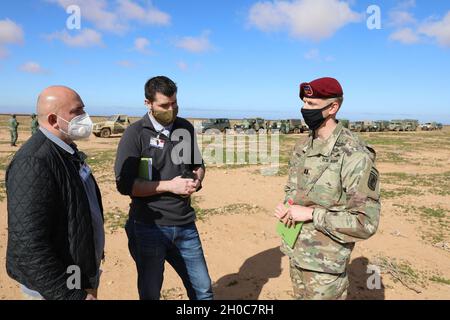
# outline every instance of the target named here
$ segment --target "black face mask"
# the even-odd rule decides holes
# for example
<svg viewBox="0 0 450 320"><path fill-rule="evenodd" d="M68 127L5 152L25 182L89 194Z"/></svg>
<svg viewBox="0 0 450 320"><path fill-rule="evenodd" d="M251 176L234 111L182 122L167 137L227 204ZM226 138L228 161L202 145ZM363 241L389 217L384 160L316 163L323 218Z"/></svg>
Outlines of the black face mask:
<svg viewBox="0 0 450 320"><path fill-rule="evenodd" d="M301 111L303 117L305 122L308 126L310 130L314 131L316 130L325 122L326 118L324 118L322 112L331 106L334 103L330 103L330 104L321 109L308 109L302 108Z"/></svg>

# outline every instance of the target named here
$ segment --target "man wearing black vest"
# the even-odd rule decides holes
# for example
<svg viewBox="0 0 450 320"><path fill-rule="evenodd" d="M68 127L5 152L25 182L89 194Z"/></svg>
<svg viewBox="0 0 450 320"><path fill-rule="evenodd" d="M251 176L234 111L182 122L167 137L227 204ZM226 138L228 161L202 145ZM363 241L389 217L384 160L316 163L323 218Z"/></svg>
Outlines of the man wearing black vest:
<svg viewBox="0 0 450 320"><path fill-rule="evenodd" d="M191 300L208 300L213 298L211 282L195 222L196 214L191 205L190 196L201 188L202 181L205 175L205 168L199 151L193 126L187 120L178 117L177 85L167 77L161 76L150 79L145 86L145 103L150 110L142 119L132 124L125 132L118 146L115 168L117 189L120 193L131 197L129 216L126 226L130 252L136 264L138 275L138 288L140 299L147 300L159 300L162 285L165 261L169 262L181 278Z"/></svg>

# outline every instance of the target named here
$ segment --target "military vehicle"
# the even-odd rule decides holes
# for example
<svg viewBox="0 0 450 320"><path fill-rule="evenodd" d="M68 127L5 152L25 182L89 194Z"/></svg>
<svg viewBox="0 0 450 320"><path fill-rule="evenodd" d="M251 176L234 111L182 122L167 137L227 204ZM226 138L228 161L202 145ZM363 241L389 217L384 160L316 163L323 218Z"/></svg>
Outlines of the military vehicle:
<svg viewBox="0 0 450 320"><path fill-rule="evenodd" d="M306 124L303 120L299 119L291 119L287 120L289 131L289 132L297 134L302 133L309 130L308 126Z"/></svg>
<svg viewBox="0 0 450 320"><path fill-rule="evenodd" d="M211 129L216 129L220 131L220 132L224 132L232 127L231 126L229 119L225 118L218 118L216 119L209 119L202 121L201 126L201 132L204 133L208 130Z"/></svg>
<svg viewBox="0 0 450 320"><path fill-rule="evenodd" d="M418 121L416 120L392 120L389 125L389 130L392 131L416 131L418 123Z"/></svg>
<svg viewBox="0 0 450 320"><path fill-rule="evenodd" d="M121 134L127 129L130 124L130 118L126 115L111 115L106 121L98 122L93 125L93 134L97 137L107 138L114 134Z"/></svg>
<svg viewBox="0 0 450 320"><path fill-rule="evenodd" d="M439 129L438 128L437 123L435 122L431 122L427 123L421 125L421 130L427 131L431 131Z"/></svg>
<svg viewBox="0 0 450 320"><path fill-rule="evenodd" d="M350 130L358 132L364 132L366 131L366 127L364 123L364 121L353 121L355 122L350 122L349 127Z"/></svg>
<svg viewBox="0 0 450 320"><path fill-rule="evenodd" d="M418 120L410 119L405 119L404 121L406 124L406 131L416 131L419 126L419 122Z"/></svg>
<svg viewBox="0 0 450 320"><path fill-rule="evenodd" d="M379 132L383 131L382 124L381 122L377 121L373 121L372 124L371 130L369 131L375 132Z"/></svg>
<svg viewBox="0 0 450 320"><path fill-rule="evenodd" d="M398 131L396 132L402 131L406 131L407 125L403 120L391 120L389 126L389 130L392 131Z"/></svg>
<svg viewBox="0 0 450 320"><path fill-rule="evenodd" d="M367 133L368 132L379 132L383 130L381 130L381 126L378 122L374 121L365 121L365 125Z"/></svg>
<svg viewBox="0 0 450 320"><path fill-rule="evenodd" d="M366 121L368 120L364 121L364 126L365 130L363 131L370 132L376 132L380 130L375 122L376 121Z"/></svg>
<svg viewBox="0 0 450 320"><path fill-rule="evenodd" d="M246 118L240 123L234 125L234 130L238 132L245 131L252 129L258 132L265 132L266 127L266 123L264 119L260 118Z"/></svg>
<svg viewBox="0 0 450 320"><path fill-rule="evenodd" d="M268 130L270 129L271 133L272 132L278 131L283 134L287 134L290 132L290 128L289 121L287 120L278 120L276 121L272 121Z"/></svg>
<svg viewBox="0 0 450 320"><path fill-rule="evenodd" d="M385 131L389 131L389 127L390 121L382 120L376 120L378 121L374 121L374 125L376 129L375 131L380 132Z"/></svg>

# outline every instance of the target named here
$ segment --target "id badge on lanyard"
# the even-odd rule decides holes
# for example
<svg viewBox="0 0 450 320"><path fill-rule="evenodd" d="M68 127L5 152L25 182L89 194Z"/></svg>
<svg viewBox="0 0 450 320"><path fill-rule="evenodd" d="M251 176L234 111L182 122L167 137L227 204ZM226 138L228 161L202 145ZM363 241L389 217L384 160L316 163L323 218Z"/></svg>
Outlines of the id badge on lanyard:
<svg viewBox="0 0 450 320"><path fill-rule="evenodd" d="M150 147L160 149L162 150L163 149L165 145L165 141L162 139L160 139L160 136L161 132L158 132L157 138L153 137L150 139Z"/></svg>
<svg viewBox="0 0 450 320"><path fill-rule="evenodd" d="M87 181L87 180L91 174L91 172L92 172L90 168L87 164L83 164L80 169L79 172L79 174L83 181Z"/></svg>

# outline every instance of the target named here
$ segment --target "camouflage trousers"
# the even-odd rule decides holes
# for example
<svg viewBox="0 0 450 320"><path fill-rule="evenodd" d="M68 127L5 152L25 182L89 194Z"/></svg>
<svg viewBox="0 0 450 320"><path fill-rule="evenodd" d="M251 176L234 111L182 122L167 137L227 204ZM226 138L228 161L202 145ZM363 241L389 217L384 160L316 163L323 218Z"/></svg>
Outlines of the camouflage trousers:
<svg viewBox="0 0 450 320"><path fill-rule="evenodd" d="M331 274L318 272L302 269L295 265L291 258L290 260L290 274L293 286L295 298L299 300L345 300L347 296L347 289L349 284L346 272L339 274Z"/></svg>
<svg viewBox="0 0 450 320"><path fill-rule="evenodd" d="M11 141L11 145L15 145L18 139L18 132L13 130L10 130Z"/></svg>

